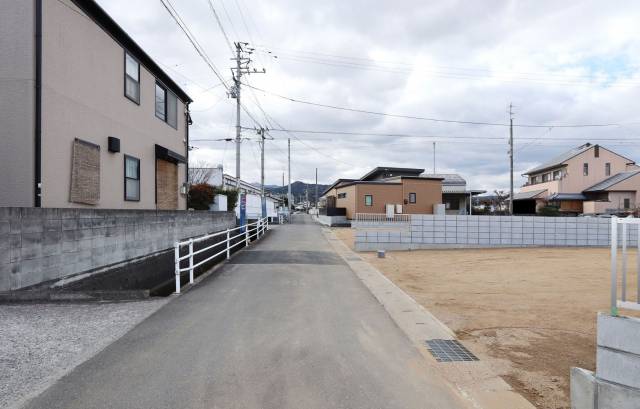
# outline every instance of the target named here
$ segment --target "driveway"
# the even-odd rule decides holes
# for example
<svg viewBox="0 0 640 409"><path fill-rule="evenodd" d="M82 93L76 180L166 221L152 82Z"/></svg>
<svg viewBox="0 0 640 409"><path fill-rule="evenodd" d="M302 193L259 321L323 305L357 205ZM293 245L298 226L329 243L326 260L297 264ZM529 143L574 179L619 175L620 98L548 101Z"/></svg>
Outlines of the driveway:
<svg viewBox="0 0 640 409"><path fill-rule="evenodd" d="M451 388L429 369L424 359L345 263L331 248L318 226L305 215L297 215L292 224L276 227L261 241L238 254L216 274L204 280L200 285L168 304L99 354L78 367L28 404L30 408L242 408L278 409L375 408L386 409L431 408L444 409L465 407Z"/></svg>

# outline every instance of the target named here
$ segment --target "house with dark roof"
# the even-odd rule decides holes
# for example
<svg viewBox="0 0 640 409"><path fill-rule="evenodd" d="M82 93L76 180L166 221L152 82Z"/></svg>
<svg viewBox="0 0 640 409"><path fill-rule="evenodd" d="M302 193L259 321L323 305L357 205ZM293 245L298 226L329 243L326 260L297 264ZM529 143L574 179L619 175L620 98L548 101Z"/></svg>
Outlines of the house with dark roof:
<svg viewBox="0 0 640 409"><path fill-rule="evenodd" d="M513 198L514 214L533 214L546 205L554 205L564 214L593 214L622 212L636 207L635 191L640 190L640 184L633 186L636 181L636 172L640 169L633 160L599 145L587 143L568 151L526 172L527 182Z"/></svg>
<svg viewBox="0 0 640 409"><path fill-rule="evenodd" d="M467 214L471 201L471 197L485 192L481 190L467 190L465 180L457 174L425 174L424 169L414 168L386 167L376 167L358 179L338 179L324 191L322 198L328 208L345 208L347 217L352 219L356 213L385 213L387 205L394 205L400 213L411 214L431 214L435 212L434 205L444 205L445 213L450 214Z"/></svg>
<svg viewBox="0 0 640 409"><path fill-rule="evenodd" d="M0 110L0 175L0 206L68 208L72 207L126 209L186 209L186 195L189 128L191 121L188 107L192 101L188 94L138 45L134 39L93 0L15 0L2 3L0 17L0 94L5 103Z"/></svg>

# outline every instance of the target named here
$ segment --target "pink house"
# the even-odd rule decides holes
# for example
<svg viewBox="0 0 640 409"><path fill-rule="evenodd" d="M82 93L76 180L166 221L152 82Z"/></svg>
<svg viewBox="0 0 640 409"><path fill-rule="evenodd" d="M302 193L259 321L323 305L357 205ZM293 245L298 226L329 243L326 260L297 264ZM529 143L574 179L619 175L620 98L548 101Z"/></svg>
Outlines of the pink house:
<svg viewBox="0 0 640 409"><path fill-rule="evenodd" d="M586 143L526 172L527 181L518 194L514 195L514 214L534 214L542 207L549 204L557 206L561 212L569 214L591 214L628 212L636 208L636 203L640 204L640 169L634 161L601 146Z"/></svg>

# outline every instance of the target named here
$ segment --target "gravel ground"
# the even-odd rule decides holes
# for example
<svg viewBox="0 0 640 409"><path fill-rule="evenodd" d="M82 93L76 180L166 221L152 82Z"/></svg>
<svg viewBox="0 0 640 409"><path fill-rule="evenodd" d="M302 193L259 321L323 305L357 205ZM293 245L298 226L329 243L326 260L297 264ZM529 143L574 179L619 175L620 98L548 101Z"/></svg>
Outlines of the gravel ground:
<svg viewBox="0 0 640 409"><path fill-rule="evenodd" d="M169 298L144 301L117 303L65 304L36 304L0 305L0 408L19 407L28 399L38 394L55 381L123 335L136 325L168 302Z"/></svg>

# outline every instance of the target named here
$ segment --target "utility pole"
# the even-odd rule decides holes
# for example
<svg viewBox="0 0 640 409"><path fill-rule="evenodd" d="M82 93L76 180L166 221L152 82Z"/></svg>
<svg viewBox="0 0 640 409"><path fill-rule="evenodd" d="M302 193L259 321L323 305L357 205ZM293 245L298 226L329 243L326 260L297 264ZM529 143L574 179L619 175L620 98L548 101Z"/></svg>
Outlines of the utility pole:
<svg viewBox="0 0 640 409"><path fill-rule="evenodd" d="M265 180L264 164L265 146L265 129L261 128L257 131L260 136L261 156L261 213L263 218L267 216L266 211L266 201L264 184Z"/></svg>
<svg viewBox="0 0 640 409"><path fill-rule="evenodd" d="M290 211L292 207L291 182L291 160L290 162L291 154L291 141L289 137L288 139L288 197L287 195L288 201L288 207Z"/></svg>
<svg viewBox="0 0 640 409"><path fill-rule="evenodd" d="M233 75L234 85L230 92L231 98L236 98L236 136L235 140L236 144L236 188L240 190L240 166L241 144L241 79L243 74L259 73L263 73L267 72L264 68L260 71L254 69L250 69L249 65L252 61L250 57L254 50L253 48L249 48L247 42L237 42L234 43L236 50L236 57L231 60L236 60L236 67L231 69Z"/></svg>
<svg viewBox="0 0 640 409"><path fill-rule="evenodd" d="M315 204L314 206L316 210L318 207L318 168L316 168L315 171L315 201L314 199Z"/></svg>
<svg viewBox="0 0 640 409"><path fill-rule="evenodd" d="M509 214L513 216L513 203L514 191L513 158L514 151L513 144L513 105L510 103L509 107L510 123L509 149L510 167L510 185L509 208Z"/></svg>
<svg viewBox="0 0 640 409"><path fill-rule="evenodd" d="M436 143L434 140L433 145L433 173L435 176L436 172Z"/></svg>

